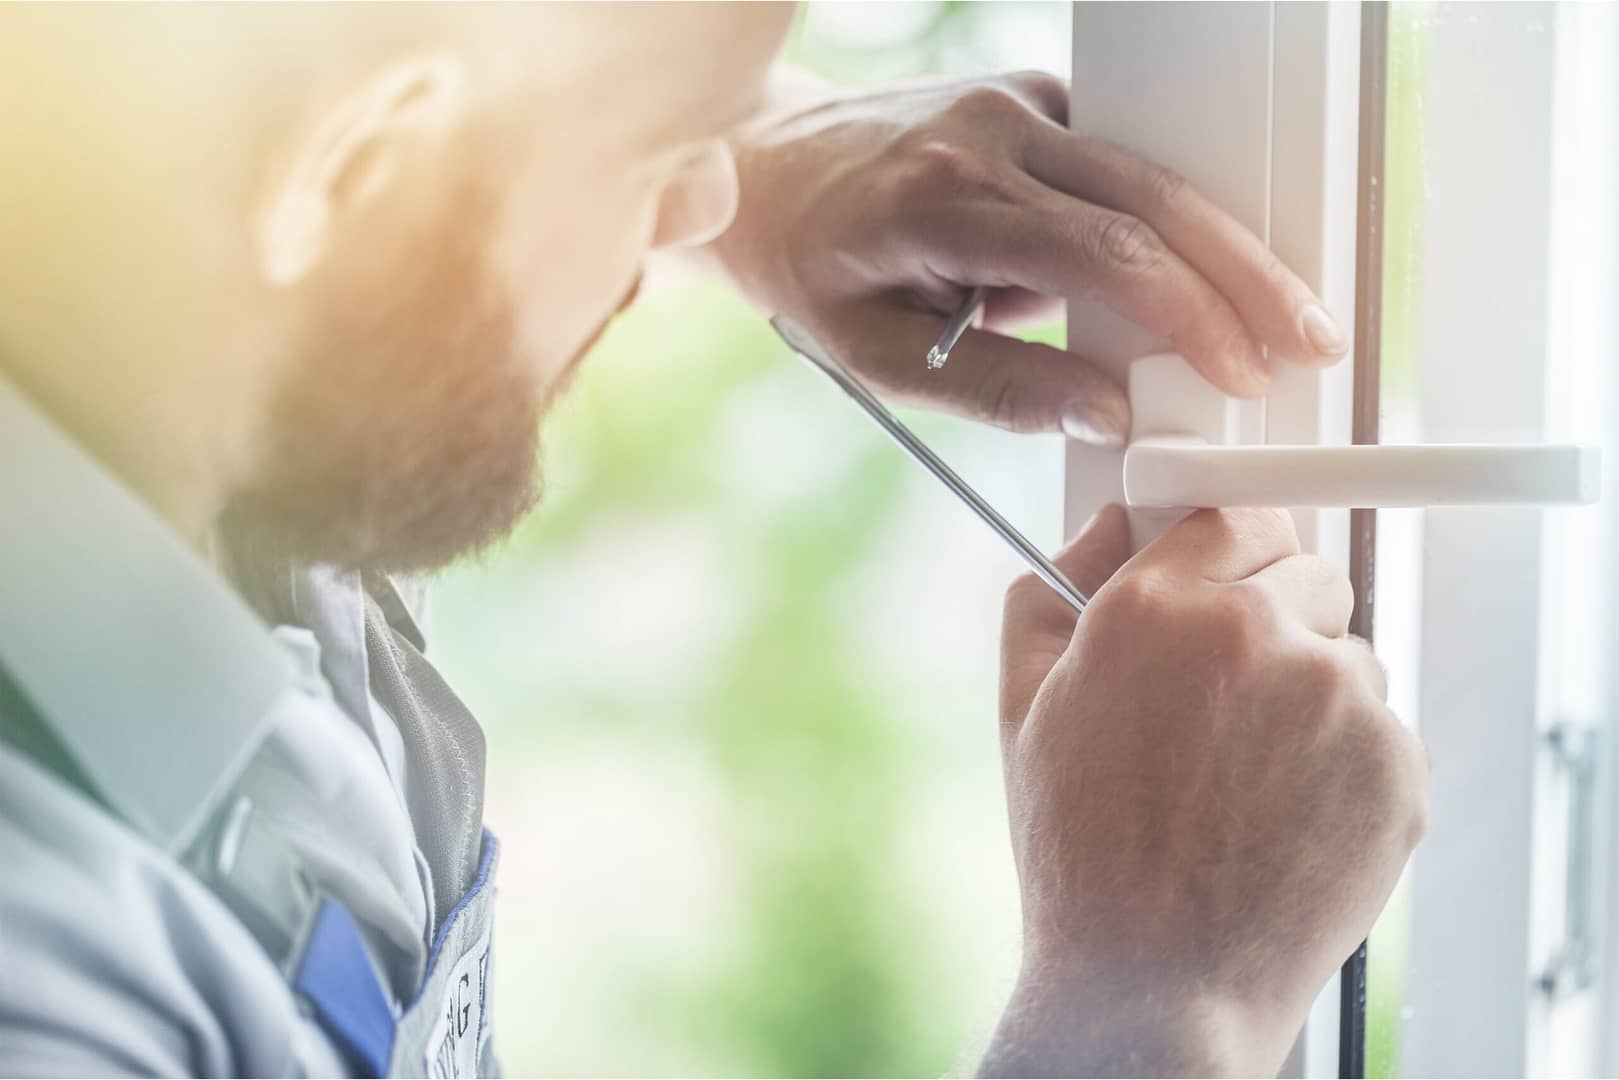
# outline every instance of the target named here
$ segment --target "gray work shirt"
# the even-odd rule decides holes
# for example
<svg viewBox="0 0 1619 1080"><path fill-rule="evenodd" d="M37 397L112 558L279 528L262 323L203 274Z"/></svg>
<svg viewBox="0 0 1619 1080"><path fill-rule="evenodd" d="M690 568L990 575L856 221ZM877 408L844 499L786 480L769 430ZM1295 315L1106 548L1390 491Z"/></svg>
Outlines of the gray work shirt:
<svg viewBox="0 0 1619 1080"><path fill-rule="evenodd" d="M0 382L0 712L32 709L59 738L59 762L13 738L0 747L0 1075L332 1075L353 1067L288 987L287 977L225 903L181 863L225 798L245 792L295 852L316 887L348 907L393 1010L409 1006L421 983L436 929L476 868L482 809L482 734L422 658L421 632L392 582L326 569L251 559L239 592L182 545L164 524L5 381Z"/></svg>

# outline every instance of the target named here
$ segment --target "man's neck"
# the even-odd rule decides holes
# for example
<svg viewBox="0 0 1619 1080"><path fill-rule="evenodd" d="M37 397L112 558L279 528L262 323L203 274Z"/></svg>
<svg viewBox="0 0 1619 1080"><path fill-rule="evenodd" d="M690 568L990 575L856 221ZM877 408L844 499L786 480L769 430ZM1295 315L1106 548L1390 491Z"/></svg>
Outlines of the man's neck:
<svg viewBox="0 0 1619 1080"><path fill-rule="evenodd" d="M0 372L31 399L49 417L147 503L198 553L213 562L215 526L227 496L217 450L205 436L211 426L203 416L163 396L157 386L142 386L132 372L97 369L75 370L71 365L31 365L15 363L8 357Z"/></svg>
<svg viewBox="0 0 1619 1080"><path fill-rule="evenodd" d="M9 201L0 204L0 375L21 389L40 409L154 509L193 548L206 554L215 522L231 491L254 467L271 373L261 361L274 354L256 278L221 253L237 224L233 207L217 196L223 174L201 156L181 170L152 168L151 159L178 156L175 149L133 145L100 100L70 96L61 109L37 110L14 122L0 121L0 158L20 165L7 179ZM93 178L119 175L111 190Z"/></svg>

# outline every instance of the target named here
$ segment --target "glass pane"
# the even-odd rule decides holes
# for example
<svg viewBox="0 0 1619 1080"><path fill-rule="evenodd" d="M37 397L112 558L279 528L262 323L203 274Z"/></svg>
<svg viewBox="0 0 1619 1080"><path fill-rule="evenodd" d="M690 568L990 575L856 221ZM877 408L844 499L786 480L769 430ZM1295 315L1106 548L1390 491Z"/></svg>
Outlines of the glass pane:
<svg viewBox="0 0 1619 1080"><path fill-rule="evenodd" d="M1424 84L1427 73L1426 47L1432 19L1431 4L1395 3L1389 8L1387 34L1384 169L1382 179L1383 244L1379 440L1386 443L1420 442L1416 333L1420 274ZM1416 665L1420 628L1420 578L1421 510L1378 511L1374 642L1389 674L1391 708L1411 725L1417 725ZM1409 878L1402 880L1369 939L1367 958L1366 1075L1370 1078L1399 1076L1411 919Z"/></svg>
<svg viewBox="0 0 1619 1080"><path fill-rule="evenodd" d="M1612 713L1614 499L1593 508L1378 512L1375 644L1390 673L1390 705L1435 740L1433 827L1371 939L1368 984L1367 1074L1596 1074L1614 1067L1600 1056L1602 956L1582 947L1613 909L1607 897L1569 886L1569 835L1608 824L1569 818L1576 786L1545 742L1554 725L1606 729ZM1619 169L1619 17L1607 6L1395 2L1389 10L1383 221L1380 426L1382 442L1580 442L1605 444L1611 474L1616 427L1614 305L1619 224L1613 205ZM1452 579L1457 566L1496 566L1493 577ZM1489 701L1468 701L1469 680L1497 688ZM1445 911L1433 910L1439 896L1455 899ZM1468 958L1448 971L1443 956Z"/></svg>

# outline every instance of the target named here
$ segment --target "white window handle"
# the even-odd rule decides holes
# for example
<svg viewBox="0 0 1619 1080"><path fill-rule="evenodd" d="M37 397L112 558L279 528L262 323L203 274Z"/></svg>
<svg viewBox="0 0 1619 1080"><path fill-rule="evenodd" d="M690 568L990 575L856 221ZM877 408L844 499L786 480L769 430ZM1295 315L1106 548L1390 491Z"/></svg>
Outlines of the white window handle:
<svg viewBox="0 0 1619 1080"><path fill-rule="evenodd" d="M1126 503L1135 508L1195 508L1250 506L1367 508L1460 505L1569 505L1595 502L1599 492L1600 452L1596 447L1572 445L1425 445L1411 446L1213 445L1198 433L1156 429L1153 402L1186 387L1188 378L1202 382L1179 355L1163 354L1138 360L1131 368L1131 398L1136 407L1136 434L1124 455L1123 480Z"/></svg>

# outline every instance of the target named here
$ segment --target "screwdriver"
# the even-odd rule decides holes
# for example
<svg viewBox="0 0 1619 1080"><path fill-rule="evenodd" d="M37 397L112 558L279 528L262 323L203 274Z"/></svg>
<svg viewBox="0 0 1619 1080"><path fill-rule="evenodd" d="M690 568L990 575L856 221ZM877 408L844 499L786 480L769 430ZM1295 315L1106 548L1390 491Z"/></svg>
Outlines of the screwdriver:
<svg viewBox="0 0 1619 1080"><path fill-rule="evenodd" d="M771 319L771 325L792 350L826 375L858 403L875 422L919 462L950 489L1019 554L1036 575L1078 612L1083 612L1088 598L1026 538L1008 522L883 405L809 333L790 318L778 314Z"/></svg>

